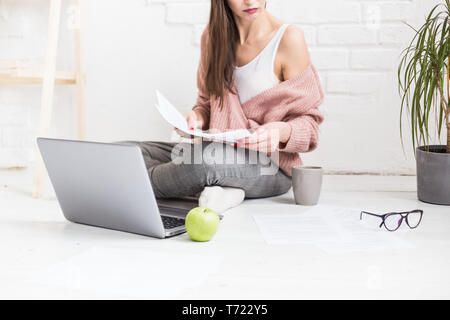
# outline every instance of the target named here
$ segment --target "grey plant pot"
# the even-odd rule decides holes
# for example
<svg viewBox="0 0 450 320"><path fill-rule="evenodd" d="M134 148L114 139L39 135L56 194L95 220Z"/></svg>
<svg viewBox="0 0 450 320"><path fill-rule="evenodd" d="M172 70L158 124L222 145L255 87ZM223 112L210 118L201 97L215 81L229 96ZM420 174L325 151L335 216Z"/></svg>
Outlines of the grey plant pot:
<svg viewBox="0 0 450 320"><path fill-rule="evenodd" d="M434 204L445 205L450 205L450 154L446 153L446 145L430 145L428 153L425 146L416 147L417 182L417 191L418 199L421 201Z"/></svg>

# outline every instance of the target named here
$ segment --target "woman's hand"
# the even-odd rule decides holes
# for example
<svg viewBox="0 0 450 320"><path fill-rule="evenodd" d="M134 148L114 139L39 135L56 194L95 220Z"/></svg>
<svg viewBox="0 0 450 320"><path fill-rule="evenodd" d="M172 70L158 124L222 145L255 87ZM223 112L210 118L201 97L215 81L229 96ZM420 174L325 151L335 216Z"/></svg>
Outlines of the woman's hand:
<svg viewBox="0 0 450 320"><path fill-rule="evenodd" d="M246 138L238 140L238 146L245 148L251 149L257 151L268 153L275 151L279 147L280 143L286 143L289 139L291 134L292 128L288 123L284 122L270 122L257 128L252 134L252 135Z"/></svg>
<svg viewBox="0 0 450 320"><path fill-rule="evenodd" d="M187 123L190 130L198 129L202 129L204 125L205 120L203 118L201 114L197 113L193 110L190 110L189 112L185 114L185 118ZM175 127L175 131L182 137L193 139L193 136L182 131L176 128Z"/></svg>
<svg viewBox="0 0 450 320"><path fill-rule="evenodd" d="M202 129L204 125L204 120L200 114L196 113L196 111L192 110L185 115L185 118L188 124L189 129L191 130L198 129Z"/></svg>

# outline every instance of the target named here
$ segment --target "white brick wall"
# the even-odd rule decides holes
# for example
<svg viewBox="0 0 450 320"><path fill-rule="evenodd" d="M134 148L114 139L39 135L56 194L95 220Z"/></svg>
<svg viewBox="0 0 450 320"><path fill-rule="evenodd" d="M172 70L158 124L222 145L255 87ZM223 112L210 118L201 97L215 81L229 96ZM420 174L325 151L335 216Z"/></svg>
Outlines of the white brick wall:
<svg viewBox="0 0 450 320"><path fill-rule="evenodd" d="M318 70L326 95L325 103L321 107L326 117L321 129L319 146L316 151L303 155L304 162L324 166L328 172L366 172L386 174L415 174L415 165L410 146L408 130L404 129L407 156L402 153L398 127L400 99L397 92L397 68L400 53L410 40L414 32L402 22L407 22L416 27L422 24L426 13L439 0L322 0L310 1L288 0L268 0L268 10L279 19L298 26L304 30L312 61ZM148 140L168 140L170 129L152 109L154 89L159 88L183 111L187 111L195 101L195 79L199 53L200 36L208 19L210 0L97 0L85 2L84 14L86 32L87 95L88 139L108 141L125 139ZM24 99L19 90L0 87L0 167L27 165L33 160L30 155L37 126L39 107L39 90ZM3 0L7 11L0 9L0 59L6 55L43 57L43 50L38 48L46 29L45 20L45 0L35 0L23 16L19 14L20 5L11 0ZM57 95L53 131L56 136L75 137L75 107L73 91L57 88ZM73 67L70 51L73 33L62 28L60 51L68 53L60 58L61 65Z"/></svg>

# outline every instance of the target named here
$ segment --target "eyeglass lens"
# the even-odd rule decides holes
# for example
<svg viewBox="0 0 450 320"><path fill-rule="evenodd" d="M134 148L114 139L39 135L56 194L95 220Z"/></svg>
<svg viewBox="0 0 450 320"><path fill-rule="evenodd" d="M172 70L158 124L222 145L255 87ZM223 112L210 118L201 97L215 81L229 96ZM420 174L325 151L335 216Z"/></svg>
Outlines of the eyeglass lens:
<svg viewBox="0 0 450 320"><path fill-rule="evenodd" d="M410 228L416 228L419 224L421 220L422 216L422 212L420 211L412 211L407 215L406 220L407 223Z"/></svg>
<svg viewBox="0 0 450 320"><path fill-rule="evenodd" d="M390 231L394 231L398 229L402 223L403 217L401 214L390 214L385 217L384 224L387 230L388 229Z"/></svg>

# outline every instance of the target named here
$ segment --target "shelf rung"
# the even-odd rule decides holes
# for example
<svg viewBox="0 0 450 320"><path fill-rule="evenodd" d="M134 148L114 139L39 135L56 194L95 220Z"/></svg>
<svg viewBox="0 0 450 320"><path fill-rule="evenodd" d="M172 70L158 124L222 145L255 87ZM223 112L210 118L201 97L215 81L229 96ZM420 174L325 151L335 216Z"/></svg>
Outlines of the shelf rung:
<svg viewBox="0 0 450 320"><path fill-rule="evenodd" d="M13 77L20 78L42 78L44 73L43 70L35 69L20 69L20 68L11 72L11 76ZM76 74L73 72L60 70L58 71L59 70L55 71L55 78L59 80L76 80Z"/></svg>
<svg viewBox="0 0 450 320"><path fill-rule="evenodd" d="M29 74L25 76L15 76L11 74L0 73L0 85L23 85L42 84L43 80L42 76ZM55 85L73 85L77 83L75 77L71 78L64 77L60 77L56 76L55 79Z"/></svg>
<svg viewBox="0 0 450 320"><path fill-rule="evenodd" d="M31 64L30 61L24 60L0 60L0 69L11 69L22 68L30 65Z"/></svg>

